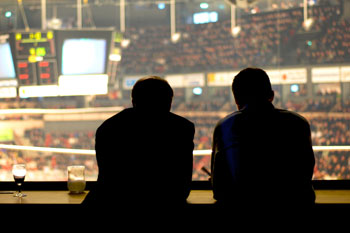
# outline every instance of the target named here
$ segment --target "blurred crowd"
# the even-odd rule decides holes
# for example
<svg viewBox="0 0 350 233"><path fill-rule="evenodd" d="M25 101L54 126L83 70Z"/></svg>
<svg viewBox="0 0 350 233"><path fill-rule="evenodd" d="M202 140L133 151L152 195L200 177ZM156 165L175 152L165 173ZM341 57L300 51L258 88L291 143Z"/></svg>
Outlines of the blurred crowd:
<svg viewBox="0 0 350 233"><path fill-rule="evenodd" d="M194 25L196 24L177 25L177 31L181 33L181 38L176 44L170 40L170 28L163 26L154 26L146 28L129 28L125 37L131 39L130 45L122 50L122 60L119 68L123 75L156 73L154 74L198 72L221 70L232 70L250 66L271 66L342 63L350 61L350 22L342 16L342 6L321 5L312 7L309 11L309 16L315 20L312 26L307 32L303 26L303 11L301 7L292 9L244 15L237 19L237 23L241 28L241 32L236 38L231 35L231 21L219 21L214 23Z"/></svg>
<svg viewBox="0 0 350 233"><path fill-rule="evenodd" d="M83 164L88 167L87 172L92 179L97 177L97 165L94 157L88 157L80 155L76 155L50 154L40 153L35 156L26 156L22 153L3 150L0 154L0 170L6 170L11 169L11 163L17 159L25 159L29 166L33 171L40 170L64 171L68 165L75 164ZM322 115L307 115L313 112L309 112L304 116L310 121L313 145L318 146L350 145L350 116L330 116L317 112ZM41 128L33 128L25 131L24 137L32 146L60 148L85 149L94 150L94 142L95 131L91 130L82 131L60 132L48 132ZM346 152L329 151L325 152L315 152L316 160L315 179L345 179L350 178L350 153ZM207 112L208 114L188 116L186 117L195 123L196 127L196 132L194 141L195 145L195 150L211 150L213 129L222 116L217 114L210 115L217 110L214 108ZM210 169L210 156L195 156L194 161L194 172L193 176L195 180L208 179L207 175L201 171L202 165ZM193 112L198 111L199 105L190 105L186 111ZM206 111L202 107L199 111Z"/></svg>
<svg viewBox="0 0 350 233"><path fill-rule="evenodd" d="M44 152L35 152L0 149L0 181L9 181L13 180L12 172L12 165L18 163L25 163L27 172L25 180L30 181L67 181L67 166L76 165L85 165L85 178L89 181L93 181L97 179L97 173L98 169L95 157L93 156L80 155L56 153Z"/></svg>

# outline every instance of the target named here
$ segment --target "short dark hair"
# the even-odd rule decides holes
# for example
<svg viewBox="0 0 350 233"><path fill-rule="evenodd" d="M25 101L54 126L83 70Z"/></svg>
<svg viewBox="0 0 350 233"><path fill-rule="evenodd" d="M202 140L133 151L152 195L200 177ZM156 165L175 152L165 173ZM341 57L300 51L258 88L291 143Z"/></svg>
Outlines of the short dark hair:
<svg viewBox="0 0 350 233"><path fill-rule="evenodd" d="M273 92L269 77L266 72L262 69L249 67L242 70L235 76L232 85L232 89L236 102L240 105L244 105L253 102L259 102L267 100L273 97Z"/></svg>
<svg viewBox="0 0 350 233"><path fill-rule="evenodd" d="M166 80L160 77L156 76L146 76L146 77L139 79L135 84L132 90L131 96L134 107L140 109L150 109L154 111L170 111L173 95L174 95L173 90L169 84Z"/></svg>

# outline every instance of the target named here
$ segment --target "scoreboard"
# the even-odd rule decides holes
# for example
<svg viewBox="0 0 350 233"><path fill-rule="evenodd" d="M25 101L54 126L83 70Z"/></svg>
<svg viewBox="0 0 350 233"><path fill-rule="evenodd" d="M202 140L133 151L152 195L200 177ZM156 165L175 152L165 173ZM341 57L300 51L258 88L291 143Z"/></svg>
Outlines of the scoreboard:
<svg viewBox="0 0 350 233"><path fill-rule="evenodd" d="M109 76L111 73L108 60L113 47L112 40L114 33L112 29L78 30L46 30L16 31L5 34L0 34L0 98L12 98L18 96L22 98L33 97L79 95L89 95L104 94L108 93L108 88Z"/></svg>
<svg viewBox="0 0 350 233"><path fill-rule="evenodd" d="M17 59L17 68L19 85L48 85L57 83L57 78L58 74L57 69L56 52L55 48L54 31L48 31L44 32L40 31L33 31L31 32L19 32L15 33L15 55Z"/></svg>

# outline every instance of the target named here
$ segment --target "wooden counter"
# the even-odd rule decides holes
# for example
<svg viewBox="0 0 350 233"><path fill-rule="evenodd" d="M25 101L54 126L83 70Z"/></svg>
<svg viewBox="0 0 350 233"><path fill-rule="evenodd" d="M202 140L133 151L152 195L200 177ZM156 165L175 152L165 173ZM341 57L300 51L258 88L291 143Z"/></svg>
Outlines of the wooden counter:
<svg viewBox="0 0 350 233"><path fill-rule="evenodd" d="M0 204L74 204L81 204L84 199L88 193L86 190L83 194L71 194L67 191L23 191L27 196L23 198L17 198L12 196L15 194L0 194ZM316 204L350 204L350 190L316 190ZM192 190L188 200L187 200L189 204L206 204L208 205L216 203L212 196L212 190Z"/></svg>
<svg viewBox="0 0 350 233"><path fill-rule="evenodd" d="M81 204L84 199L88 193L88 191L86 191L82 194L69 194L69 191L22 191L22 193L27 195L28 196L22 198L14 197L14 193L12 194L2 194L2 191L0 191L0 204Z"/></svg>

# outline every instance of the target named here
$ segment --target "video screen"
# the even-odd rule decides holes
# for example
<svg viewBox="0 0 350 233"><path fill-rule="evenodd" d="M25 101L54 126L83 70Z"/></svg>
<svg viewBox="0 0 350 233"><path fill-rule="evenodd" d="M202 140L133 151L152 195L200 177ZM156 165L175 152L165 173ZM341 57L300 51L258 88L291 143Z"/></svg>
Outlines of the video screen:
<svg viewBox="0 0 350 233"><path fill-rule="evenodd" d="M106 57L107 47L107 40L103 39L77 38L79 39L68 39L64 40L62 48L62 66L61 70L63 75L70 75L93 74L101 74L105 72Z"/></svg>
<svg viewBox="0 0 350 233"><path fill-rule="evenodd" d="M0 79L16 78L16 74L13 59L10 45L7 41L6 43L0 43Z"/></svg>

